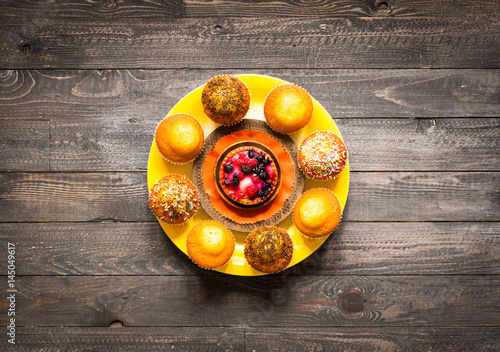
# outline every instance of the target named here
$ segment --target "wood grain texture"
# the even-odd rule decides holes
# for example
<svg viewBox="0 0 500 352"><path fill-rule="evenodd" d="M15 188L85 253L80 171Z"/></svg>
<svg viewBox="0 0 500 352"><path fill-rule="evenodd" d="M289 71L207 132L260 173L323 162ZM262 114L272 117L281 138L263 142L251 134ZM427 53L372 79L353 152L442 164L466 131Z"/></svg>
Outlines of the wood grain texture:
<svg viewBox="0 0 500 352"><path fill-rule="evenodd" d="M500 166L500 119L474 119L470 118L452 119L437 118L431 119L393 119L338 119L336 123L342 134L349 151L350 164L351 170L362 171L475 171L487 170L498 171Z"/></svg>
<svg viewBox="0 0 500 352"><path fill-rule="evenodd" d="M232 74L258 74L276 77L302 86L336 119L351 117L359 118L390 117L499 117L500 95L500 70L455 69L411 70L388 69L384 70L371 69L351 70L340 69L306 70L253 70L246 68L240 70L102 70L0 70L0 118L37 118L71 122L85 118L107 121L135 121L156 120L166 115L173 106L187 94L222 72Z"/></svg>
<svg viewBox="0 0 500 352"><path fill-rule="evenodd" d="M447 351L451 352L462 351L492 352L500 350L500 328L414 328L334 328L336 329L318 327L312 328L252 328L245 328L245 340L248 351L271 351L275 352L282 351L350 351L354 352L375 351L385 352L404 351L420 352L439 351Z"/></svg>
<svg viewBox="0 0 500 352"><path fill-rule="evenodd" d="M41 351L45 352L60 351L170 351L244 351L244 329L236 327L225 327L221 328L213 327L168 328L114 327L97 328L79 327L63 328L23 327L18 329L17 336L16 351Z"/></svg>
<svg viewBox="0 0 500 352"><path fill-rule="evenodd" d="M277 1L87 0L0 0L0 244L0 256L7 258L5 242L16 242L16 313L17 351L59 351L63 350L126 351L180 350L189 351L496 351L500 350L500 137L500 8L498 0L387 0ZM146 164L155 126L181 98L219 73L273 75L304 87L333 116L349 147L351 172L350 191L342 222L333 235L308 259L280 274L261 277L235 277L197 268L166 236L147 206ZM7 326L8 299L0 300L0 325ZM0 274L0 290L6 292L7 276ZM10 347L0 338L0 351ZM0 270L5 272L7 261L2 260Z"/></svg>
<svg viewBox="0 0 500 352"><path fill-rule="evenodd" d="M494 118L481 119L477 118L445 119L441 118L429 119L340 119L335 121L349 149L350 166L353 171L499 171L500 147L500 119ZM127 120L120 115L112 119L73 119L69 121L28 121L0 120L0 135L4 137L1 146L4 158L0 163L0 171L146 171L151 145L156 127L160 120Z"/></svg>
<svg viewBox="0 0 500 352"><path fill-rule="evenodd" d="M19 341L15 351L32 351L34 347L39 351L49 352L72 349L77 350L90 348L105 351L164 351L172 348L176 351L221 351L226 349L232 351L274 351L313 351L317 350L328 351L338 350L355 352L378 351L383 352L410 351L414 352L443 351L455 352L460 351L495 352L500 348L499 328L422 328L418 327L406 328L358 328L354 327L330 328L256 328L252 327L242 328L205 328L191 327L187 328L157 327L148 328L138 327L101 328L85 327L48 328L44 327L23 327L18 330Z"/></svg>
<svg viewBox="0 0 500 352"><path fill-rule="evenodd" d="M14 221L28 222L37 221L66 221L93 221L110 220L133 221L151 221L155 219L150 209L147 201L148 193L145 173L107 173L103 174L87 173L83 174L65 173L30 173L24 174L11 173L7 174L0 174L0 188L1 212L0 219L7 222Z"/></svg>
<svg viewBox="0 0 500 352"><path fill-rule="evenodd" d="M122 115L113 120L109 119L102 120L86 119L73 119L69 121L56 121L51 123L51 139L50 143L51 171L142 171L147 170L148 159L156 128L162 118L147 120L136 120L132 118L128 119Z"/></svg>
<svg viewBox="0 0 500 352"><path fill-rule="evenodd" d="M500 221L500 173L492 172L351 172L349 198L342 218L347 221ZM116 220L123 221L155 221L147 203L148 191L145 173L26 173L0 173L0 222L17 222L86 221ZM317 181L317 187L325 187L324 183Z"/></svg>
<svg viewBox="0 0 500 352"><path fill-rule="evenodd" d="M16 283L19 309L16 313L17 326L107 326L118 319L126 326L321 326L498 326L500 313L496 304L500 287L499 276L375 276L371 277L355 276L336 277L332 276L288 276L285 270L284 274L262 277L235 277L222 274L215 276L99 276L25 276L17 278ZM7 283L6 277L0 277L0 288L5 291ZM7 315L3 314L0 318L2 325L6 324ZM0 301L0 307L5 308L8 301Z"/></svg>
<svg viewBox="0 0 500 352"><path fill-rule="evenodd" d="M316 18L329 17L388 16L422 16L457 17L488 16L499 11L497 2L493 0L486 0L473 2L465 0L446 0L426 2L414 0L393 0L387 1L380 5L381 1L373 0L352 0L316 1L302 2L294 0L285 0L269 2L265 1L231 1L189 2L178 0L158 1L132 0L117 1L113 0L98 2L82 0L74 0L69 3L63 1L39 2L4 0L2 4L2 12L1 17L5 18L9 17L27 19L32 21L50 18L76 18L83 17L106 18L158 17L165 18L187 17L191 18L200 17L225 17L229 16L246 17L312 17Z"/></svg>
<svg viewBox="0 0 500 352"><path fill-rule="evenodd" d="M470 171L479 170L500 171L500 119L494 118L482 119L478 118L442 119L338 119L336 123L341 132L349 150L351 171ZM146 170L150 150L156 127L160 120L125 120L121 115L113 119L102 120L88 119L74 119L70 121L57 121L51 123L50 139L50 171L131 171ZM17 153L22 157L24 149L19 149Z"/></svg>
<svg viewBox="0 0 500 352"><path fill-rule="evenodd" d="M49 149L50 127L50 122L45 120L0 120L0 171L44 171L50 169L50 153Z"/></svg>
<svg viewBox="0 0 500 352"><path fill-rule="evenodd" d="M472 221L498 221L500 212L500 173L467 172L461 173L435 172L419 173L402 172L398 173L370 173L352 173L348 200L343 216L345 220L360 221Z"/></svg>
<svg viewBox="0 0 500 352"><path fill-rule="evenodd" d="M287 275L401 275L484 274L489 275L500 274L500 223L477 223L374 223L342 222L331 237L314 253L304 261L287 270ZM209 271L200 269L170 241L158 223L148 223L50 223L42 224L10 223L0 224L0 243L16 243L17 275L210 275ZM8 256L6 246L1 246L0 255ZM0 267L7 272L7 263L0 262Z"/></svg>
<svg viewBox="0 0 500 352"><path fill-rule="evenodd" d="M169 20L150 18L135 18L110 19L105 22L85 19L52 19L27 25L14 18L7 18L0 29L0 67L7 69L63 68L67 69L116 68L245 68L295 68L299 69L344 68L500 68L500 51L497 40L500 30L500 18L492 15L486 19L429 18L377 18L356 17L350 18L273 18L209 18L195 19L177 18Z"/></svg>

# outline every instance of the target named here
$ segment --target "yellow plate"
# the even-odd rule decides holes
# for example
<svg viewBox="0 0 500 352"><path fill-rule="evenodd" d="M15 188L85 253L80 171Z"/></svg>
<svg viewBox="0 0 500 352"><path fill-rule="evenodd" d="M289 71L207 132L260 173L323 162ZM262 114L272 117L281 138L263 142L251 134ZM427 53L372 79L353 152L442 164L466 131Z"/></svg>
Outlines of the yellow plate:
<svg viewBox="0 0 500 352"><path fill-rule="evenodd" d="M246 118L265 120L263 113L263 105L267 95L275 86L287 82L273 77L258 75L237 75L249 88L252 98L250 108ZM147 177L148 189L151 189L155 182L164 175L168 173L177 173L182 174L193 180L192 174L193 162L183 165L175 165L164 160L153 141L149 156ZM294 243L293 259L289 266L290 267L302 261L318 249L329 236L318 239L305 239L296 228L291 215L283 221L276 225L286 230ZM197 118L203 128L206 137L219 126L205 115L201 102L202 85L180 100L166 116L176 113L187 113ZM309 124L297 133L290 135L298 147L306 136L317 130L331 130L340 136L340 132L327 111L313 98L314 110ZM236 241L236 250L227 265L217 271L232 275L251 276L264 275L251 267L246 261L244 254L244 242L248 233L233 231ZM200 221L211 219L201 208L192 219L180 226L170 225L158 220L164 231L176 246L187 255L186 242L186 237L191 228ZM349 184L349 163L336 180L324 182L306 179L304 191L313 188L328 188L336 194L343 208L345 208Z"/></svg>

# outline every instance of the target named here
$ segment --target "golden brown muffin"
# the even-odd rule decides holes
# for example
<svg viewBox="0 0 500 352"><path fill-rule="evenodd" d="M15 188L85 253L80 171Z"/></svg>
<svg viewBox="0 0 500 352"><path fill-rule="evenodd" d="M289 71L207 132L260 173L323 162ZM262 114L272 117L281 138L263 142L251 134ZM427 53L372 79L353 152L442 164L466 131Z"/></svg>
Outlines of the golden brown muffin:
<svg viewBox="0 0 500 352"><path fill-rule="evenodd" d="M182 175L172 173L164 176L154 184L150 192L149 199L150 206L154 214L160 219L169 224L180 224L190 219L196 212L199 205L198 194L196 189L188 178Z"/></svg>
<svg viewBox="0 0 500 352"><path fill-rule="evenodd" d="M334 179L345 167L347 163L348 153L345 145L338 135L330 131L315 131L304 139L299 149L299 164L306 177L316 180L325 181Z"/></svg>
<svg viewBox="0 0 500 352"><path fill-rule="evenodd" d="M175 163L186 163L193 160L199 154L203 147L204 141L204 133L199 121L190 115L181 113L178 113L167 117L161 121L156 130L155 137L155 142L161 154L167 159Z"/></svg>
<svg viewBox="0 0 500 352"><path fill-rule="evenodd" d="M297 131L306 126L312 117L313 109L313 103L311 97L304 89L292 84L284 84L274 88L267 96L264 105L264 114L267 122L272 129L281 133L292 133Z"/></svg>
<svg viewBox="0 0 500 352"><path fill-rule="evenodd" d="M235 242L234 237L230 230L222 224L216 221L211 220L207 220L201 222L194 226L188 234L186 242L188 254L192 261L202 268L209 269L216 269L221 267L227 263L233 254L235 247Z"/></svg>
<svg viewBox="0 0 500 352"><path fill-rule="evenodd" d="M249 234L245 241L244 252L246 259L253 268L264 273L276 273L285 269L289 264L292 258L293 252L293 244L287 232L280 228L272 226L267 226L256 229Z"/></svg>
<svg viewBox="0 0 500 352"><path fill-rule="evenodd" d="M335 194L331 190L320 188L315 188L307 191L299 198L295 205L293 213L293 220L298 230L303 234L310 237L322 237L327 235L334 231L340 221L342 212L341 204Z"/></svg>
<svg viewBox="0 0 500 352"><path fill-rule="evenodd" d="M226 75L223 75L212 78L205 86L202 92L202 104L206 115L216 123L227 126L233 125L241 121L247 113L249 109L251 97L248 89L244 83L237 77Z"/></svg>

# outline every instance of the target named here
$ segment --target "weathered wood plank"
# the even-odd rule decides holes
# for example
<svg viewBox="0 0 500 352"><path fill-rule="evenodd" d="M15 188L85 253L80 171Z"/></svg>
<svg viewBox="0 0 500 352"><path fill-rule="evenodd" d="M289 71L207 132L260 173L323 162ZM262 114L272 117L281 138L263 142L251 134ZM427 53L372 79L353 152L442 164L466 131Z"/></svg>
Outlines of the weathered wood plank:
<svg viewBox="0 0 500 352"><path fill-rule="evenodd" d="M252 70L246 68L242 71L225 69L223 73L236 74L260 74L277 77L304 87L321 103L334 119L349 117L499 117L500 103L500 70L467 70L441 69L427 70L371 69L349 70L340 69L332 70ZM72 71L50 70L2 70L0 74L0 118L43 118L53 120L73 121L85 118L121 121L135 120L139 122L150 119L158 119L166 115L173 106L187 94L221 72L217 70L83 70Z"/></svg>
<svg viewBox="0 0 500 352"><path fill-rule="evenodd" d="M340 119L336 121L350 152L350 164L352 170L369 171L469 171L487 170L498 171L500 167L500 119L474 119L470 118L456 119L396 119Z"/></svg>
<svg viewBox="0 0 500 352"><path fill-rule="evenodd" d="M40 351L46 352L93 347L95 349L109 351L162 351L170 349L216 351L227 349L233 351L284 351L339 350L356 352L377 351L391 352L400 351L427 352L431 350L456 352L463 351L497 352L500 348L500 332L498 328L422 328L418 327L406 328L397 328L345 327L332 329L323 327L307 328L245 328L153 327L149 328L137 327L104 328L94 327L22 327L18 329L16 351L31 351L35 347Z"/></svg>
<svg viewBox="0 0 500 352"><path fill-rule="evenodd" d="M8 222L15 221L27 222L34 221L92 221L111 220L134 221L155 220L147 202L148 191L145 173L109 173L101 174L87 173L83 174L65 173L29 173L25 174L9 173L0 175L0 196L1 202L0 209L0 221Z"/></svg>
<svg viewBox="0 0 500 352"><path fill-rule="evenodd" d="M122 115L116 118L99 120L91 119L73 119L69 121L56 121L51 123L51 139L50 143L51 171L146 171L151 146L156 128L162 117L150 120L146 119L137 120L124 118Z"/></svg>
<svg viewBox="0 0 500 352"><path fill-rule="evenodd" d="M224 275L196 276L90 276L23 276L16 279L18 309L16 313L16 326L107 326L117 319L127 326L362 326L497 326L500 316L498 309L500 278L496 276L374 276L370 277L288 276L285 272L280 275L261 277L237 277ZM0 277L0 287L5 292L7 281L6 277ZM0 317L3 326L6 321L7 314ZM5 307L7 301L3 300L0 304Z"/></svg>
<svg viewBox="0 0 500 352"><path fill-rule="evenodd" d="M474 171L479 170L500 171L500 119L474 119L470 118L452 119L394 119L339 119L336 123L342 133L350 152L350 166L352 170L363 171ZM51 122L51 130L50 155L52 171L127 171L146 170L150 149L156 127L161 118L154 120L132 120L132 123L120 116L110 120L82 119ZM21 147L18 152L21 158L23 150Z"/></svg>
<svg viewBox="0 0 500 352"><path fill-rule="evenodd" d="M392 352L397 351L425 352L432 351L447 351L451 352L462 351L494 352L500 350L500 328L494 328L410 328L335 328L335 329L319 327L311 328L252 328L245 328L245 340L248 351L308 351L312 350L365 352L370 351Z"/></svg>
<svg viewBox="0 0 500 352"><path fill-rule="evenodd" d="M500 213L500 173L465 172L461 173L435 173L431 172L423 173L410 173L406 172L394 173L352 173L349 196L344 214L345 220L380 221L396 220L406 221L498 221Z"/></svg>
<svg viewBox="0 0 500 352"><path fill-rule="evenodd" d="M168 238L158 223L154 222L144 223L98 222L94 223L37 223L33 224L21 223L0 224L0 244L10 242L16 244L16 256L17 260L16 273L20 275L161 275L191 275L203 272L196 267ZM7 254L7 246L1 246L0 252ZM0 267L6 268L6 263L0 263Z"/></svg>
<svg viewBox="0 0 500 352"><path fill-rule="evenodd" d="M347 221L500 221L500 172L351 172L349 196L343 218ZM105 173L101 174L89 173L8 173L0 175L0 222L59 221L94 221L109 220L132 221L155 221L147 203L147 191L146 173ZM318 182L317 187L324 187L324 183Z"/></svg>
<svg viewBox="0 0 500 352"><path fill-rule="evenodd" d="M187 17L225 17L229 16L246 17L324 17L394 16L424 16L455 17L488 16L498 12L498 3L492 0L486 0L473 2L465 0L446 0L426 2L414 0L395 0L387 1L380 5L381 1L371 0L348 0L302 2L287 0L269 2L265 1L220 1L200 2L175 0L161 1L134 1L128 0L122 1L92 2L81 0L75 0L69 3L58 0L49 2L2 1L2 12L1 17L6 18L11 17L34 21L42 21L48 18L76 18L80 17L109 18L156 17L166 18Z"/></svg>
<svg viewBox="0 0 500 352"><path fill-rule="evenodd" d="M0 171L48 171L50 162L49 142L50 134L50 122L46 120L0 120Z"/></svg>
<svg viewBox="0 0 500 352"><path fill-rule="evenodd" d="M194 327L184 328L170 327L166 328L158 327L151 328L133 327L107 327L103 328L71 327L67 328L55 327L46 328L42 327L19 327L16 333L16 351L41 351L45 352L60 351L90 350L95 351L164 351L168 350L179 351L244 351L244 329L236 327Z"/></svg>
<svg viewBox="0 0 500 352"><path fill-rule="evenodd" d="M287 270L287 275L390 275L415 274L419 275L466 274L500 274L500 223L493 222L479 223L376 223L342 222L331 237L315 253L298 265ZM145 223L8 223L0 224L0 244L10 242L16 244L16 274L21 275L208 275L211 273L198 268L171 242L157 223ZM0 254L7 258L6 245L0 248ZM7 271L7 262L0 262L0 267Z"/></svg>
<svg viewBox="0 0 500 352"><path fill-rule="evenodd" d="M431 67L436 68L500 68L500 51L497 38L500 32L500 20L497 15L487 19L429 18L316 18L312 19L290 18L281 19L253 18L209 18L195 19L177 18L166 21L162 19L127 18L109 19L105 22L85 19L51 19L29 26L14 18L5 20L0 30L0 66L4 68L76 68L212 68L216 67L233 68L411 68Z"/></svg>

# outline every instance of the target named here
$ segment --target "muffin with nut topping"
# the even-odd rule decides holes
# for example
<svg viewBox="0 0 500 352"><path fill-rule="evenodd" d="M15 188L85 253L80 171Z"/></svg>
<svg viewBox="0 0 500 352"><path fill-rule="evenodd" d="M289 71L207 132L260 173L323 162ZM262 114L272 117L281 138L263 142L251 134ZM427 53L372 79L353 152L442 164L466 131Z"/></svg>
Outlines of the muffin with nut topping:
<svg viewBox="0 0 500 352"><path fill-rule="evenodd" d="M226 126L230 126L236 124L242 120L249 110L251 98L250 93L246 85L238 77L227 75L222 75L210 79L204 87L202 91L202 95L201 99L204 111L207 116L216 123Z"/></svg>
<svg viewBox="0 0 500 352"><path fill-rule="evenodd" d="M247 237L244 246L244 255L251 267L258 271L271 274L279 272L285 269L291 262L293 254L293 243L290 237L286 231L280 228L272 226L266 226L253 230Z"/></svg>

